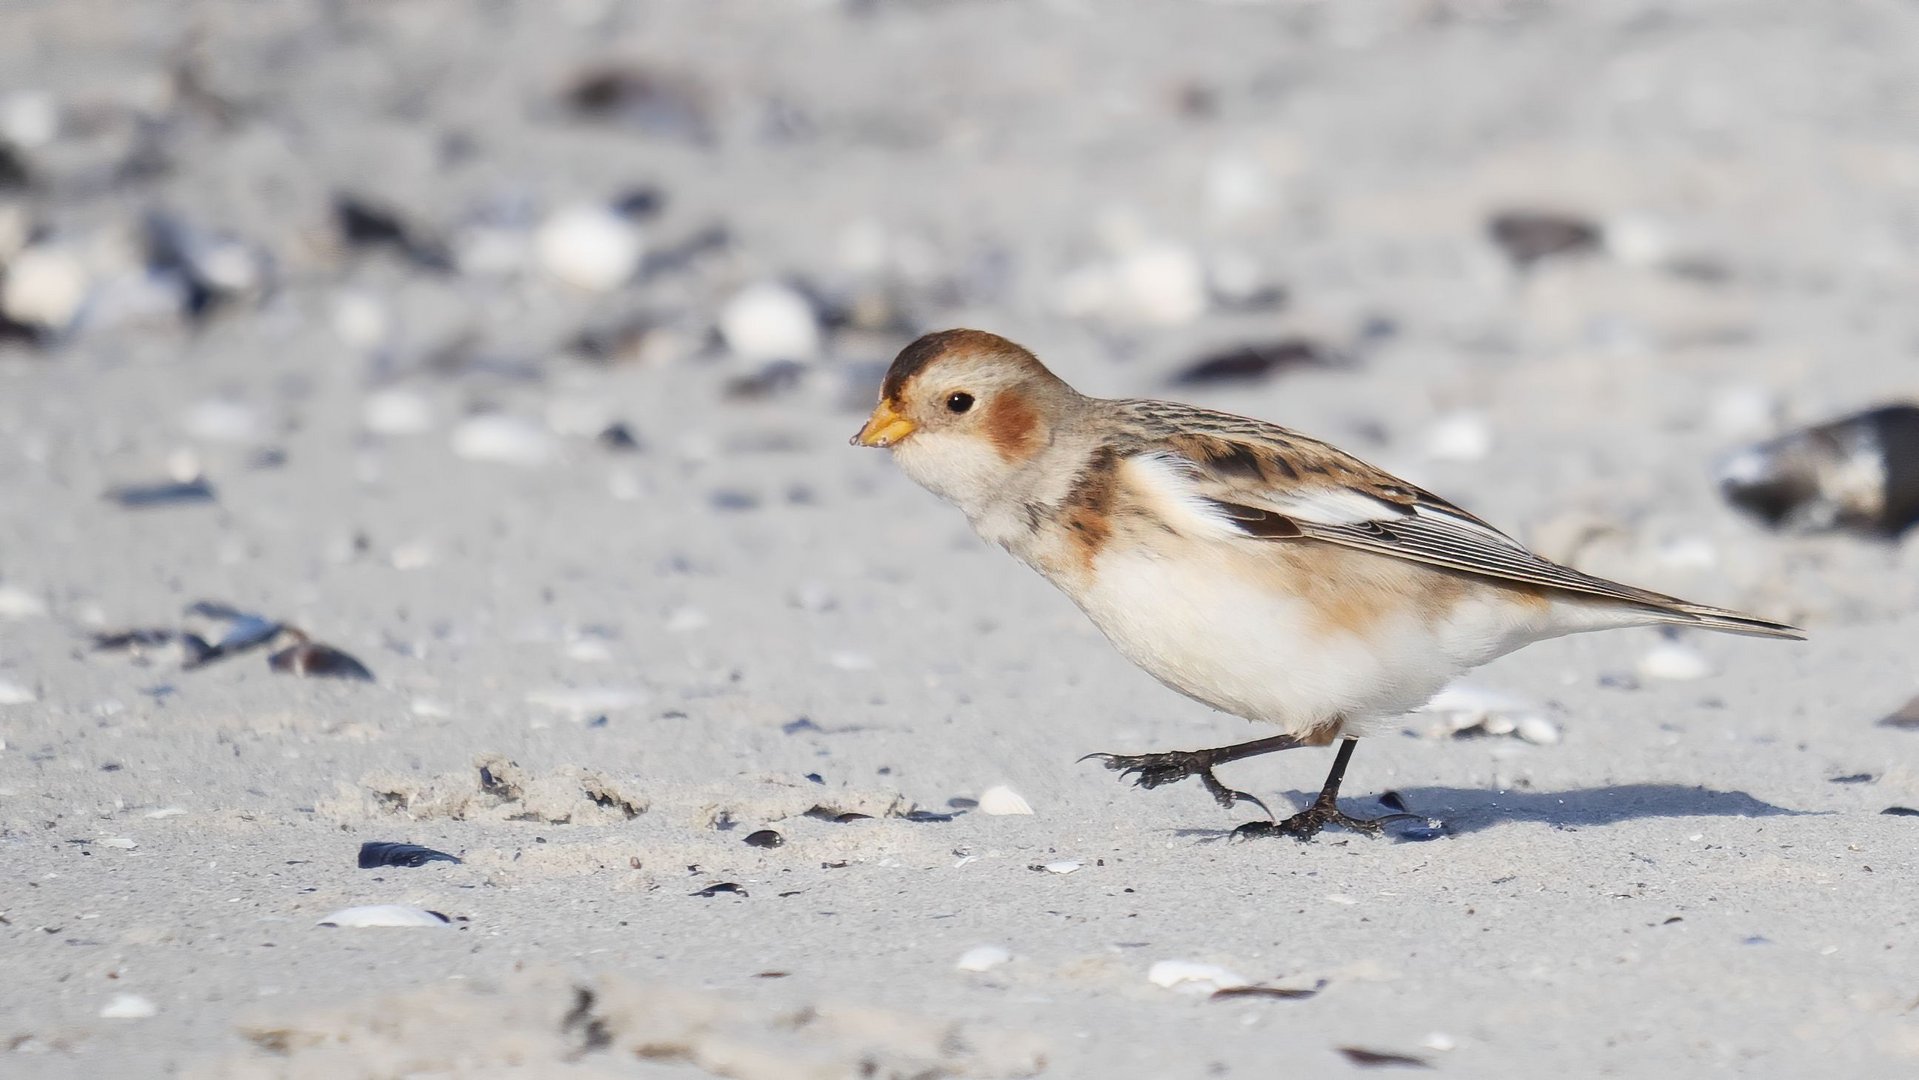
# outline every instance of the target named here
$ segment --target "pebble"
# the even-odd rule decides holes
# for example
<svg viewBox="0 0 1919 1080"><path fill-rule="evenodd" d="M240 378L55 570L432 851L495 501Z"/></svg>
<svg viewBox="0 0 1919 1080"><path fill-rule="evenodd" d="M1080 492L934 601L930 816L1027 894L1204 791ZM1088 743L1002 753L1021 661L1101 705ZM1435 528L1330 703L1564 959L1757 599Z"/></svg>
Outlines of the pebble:
<svg viewBox="0 0 1919 1080"><path fill-rule="evenodd" d="M0 706L28 704L38 700L37 694L31 689L16 683L0 679Z"/></svg>
<svg viewBox="0 0 1919 1080"><path fill-rule="evenodd" d="M98 1015L102 1018L111 1019L143 1019L155 1016L158 1011L157 1005L150 1000L137 994L124 993L115 995L101 1009Z"/></svg>
<svg viewBox="0 0 1919 1080"><path fill-rule="evenodd" d="M1714 667L1703 653L1679 641L1665 639L1641 657L1636 666L1637 672L1644 678L1674 681L1688 681L1706 678L1714 673Z"/></svg>
<svg viewBox="0 0 1919 1080"><path fill-rule="evenodd" d="M68 329L78 317L87 299L89 279L86 269L76 254L66 248L52 245L34 245L20 253L8 263L4 279L0 279L0 313L15 322L57 333Z"/></svg>
<svg viewBox="0 0 1919 1080"><path fill-rule="evenodd" d="M1083 864L1077 861L1064 860L1045 863L1042 868L1047 872L1062 875L1071 874L1081 869Z"/></svg>
<svg viewBox="0 0 1919 1080"><path fill-rule="evenodd" d="M242 444L256 441L264 431L258 413L245 403L219 398L203 400L189 409L182 418L181 424L184 431L193 437L209 441Z"/></svg>
<svg viewBox="0 0 1919 1080"><path fill-rule="evenodd" d="M1002 946L986 944L976 946L968 950L959 957L955 965L957 970L968 972L985 972L1009 962L1012 957L1011 951Z"/></svg>
<svg viewBox="0 0 1919 1080"><path fill-rule="evenodd" d="M1426 440L1426 455L1433 460L1459 462L1478 462L1488 457L1494 446L1494 432L1484 417L1476 413L1458 413L1441 419L1429 431Z"/></svg>
<svg viewBox="0 0 1919 1080"><path fill-rule="evenodd" d="M1031 816L1034 812L1028 801L1009 787L1001 785L988 788L979 795L978 808L982 813L995 816Z"/></svg>
<svg viewBox="0 0 1919 1080"><path fill-rule="evenodd" d="M339 910L318 921L319 926L342 928L389 927L441 927L450 924L448 917L440 913L415 907L400 905L370 905L351 907Z"/></svg>
<svg viewBox="0 0 1919 1080"><path fill-rule="evenodd" d="M1220 990L1252 986L1251 980L1223 966L1184 960L1163 960L1153 964L1148 973L1148 978L1154 985L1181 993L1199 995L1210 995Z"/></svg>
<svg viewBox="0 0 1919 1080"><path fill-rule="evenodd" d="M384 436L402 436L419 434L431 430L434 425L434 409L426 396L414 390L394 387L377 391L367 396L362 405L362 424L369 432Z"/></svg>
<svg viewBox="0 0 1919 1080"><path fill-rule="evenodd" d="M1467 734L1480 734L1498 736L1515 735L1526 741L1540 745L1555 745L1561 738L1559 727L1540 713L1534 704L1522 698L1472 683L1460 682L1444 688L1417 711L1438 715L1443 721L1436 734L1456 736Z"/></svg>
<svg viewBox="0 0 1919 1080"><path fill-rule="evenodd" d="M503 413L485 413L465 419L453 429L451 446L457 455L468 460L532 467L546 463L554 454L554 440L546 429L522 417Z"/></svg>
<svg viewBox="0 0 1919 1080"><path fill-rule="evenodd" d="M1098 317L1115 321L1165 326L1188 323L1206 310L1208 299L1205 271L1199 259L1189 250L1173 245L1147 245L1111 261L1085 266L1071 272L1060 281L1056 295L1058 308L1071 317Z"/></svg>
<svg viewBox="0 0 1919 1080"><path fill-rule="evenodd" d="M45 616L48 610L44 601L38 596L16 586L0 586L0 619L17 620Z"/></svg>
<svg viewBox="0 0 1919 1080"><path fill-rule="evenodd" d="M1598 249L1604 237L1602 229L1595 223L1565 214L1547 211L1516 210L1497 213L1487 223L1488 235L1518 269L1525 270L1545 258L1589 253Z"/></svg>
<svg viewBox="0 0 1919 1080"><path fill-rule="evenodd" d="M99 846L123 850L132 850L138 847L138 842L133 839L122 837L101 838L94 843Z"/></svg>
<svg viewBox="0 0 1919 1080"><path fill-rule="evenodd" d="M747 286L726 302L719 316L719 332L729 352L742 359L757 362L812 359L820 352L821 334L816 314L810 301L796 290L782 283L767 281Z"/></svg>
<svg viewBox="0 0 1919 1080"><path fill-rule="evenodd" d="M605 206L577 206L558 211L541 224L534 237L535 255L543 269L563 282L588 291L607 292L618 288L635 278L645 254L644 235L632 220Z"/></svg>

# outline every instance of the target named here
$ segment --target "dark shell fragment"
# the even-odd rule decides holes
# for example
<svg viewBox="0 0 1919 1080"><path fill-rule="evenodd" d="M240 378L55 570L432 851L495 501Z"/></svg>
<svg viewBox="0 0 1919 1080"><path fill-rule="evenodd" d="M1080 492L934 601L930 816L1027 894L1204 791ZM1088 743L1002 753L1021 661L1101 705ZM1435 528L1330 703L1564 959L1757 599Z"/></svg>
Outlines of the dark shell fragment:
<svg viewBox="0 0 1919 1080"><path fill-rule="evenodd" d="M458 865L463 861L456 856L423 846L400 842L386 842L373 841L363 843L358 854L358 867L364 869L383 867L419 867L435 861L447 861Z"/></svg>
<svg viewBox="0 0 1919 1080"><path fill-rule="evenodd" d="M334 647L316 642L301 642L272 654L268 659L270 669L276 672L293 674L305 677L326 677L374 681L374 674L356 658Z"/></svg>
<svg viewBox="0 0 1919 1080"><path fill-rule="evenodd" d="M1716 477L1722 494L1730 503L1776 528L1798 531L1847 530L1894 538L1919 521L1919 406L1901 404L1881 407L1796 431L1736 452L1720 463Z"/></svg>

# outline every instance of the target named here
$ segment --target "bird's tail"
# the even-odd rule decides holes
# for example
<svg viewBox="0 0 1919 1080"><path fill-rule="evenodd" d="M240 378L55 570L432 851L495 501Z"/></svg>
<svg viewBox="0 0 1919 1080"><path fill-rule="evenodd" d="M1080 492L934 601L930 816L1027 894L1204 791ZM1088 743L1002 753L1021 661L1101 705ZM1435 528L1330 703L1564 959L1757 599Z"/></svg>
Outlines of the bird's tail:
<svg viewBox="0 0 1919 1080"><path fill-rule="evenodd" d="M1808 636L1801 628L1733 611L1674 599L1670 603L1646 608L1644 612L1658 622L1750 636L1802 640Z"/></svg>

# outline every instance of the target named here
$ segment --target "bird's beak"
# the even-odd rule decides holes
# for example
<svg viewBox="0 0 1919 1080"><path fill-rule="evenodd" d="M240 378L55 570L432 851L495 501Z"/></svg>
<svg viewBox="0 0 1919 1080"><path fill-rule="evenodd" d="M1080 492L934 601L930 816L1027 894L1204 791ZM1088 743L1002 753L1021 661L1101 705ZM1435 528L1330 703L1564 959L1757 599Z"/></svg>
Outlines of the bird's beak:
<svg viewBox="0 0 1919 1080"><path fill-rule="evenodd" d="M887 400L882 400L859 432L850 441L851 445L882 448L893 446L917 430L914 422L898 413Z"/></svg>

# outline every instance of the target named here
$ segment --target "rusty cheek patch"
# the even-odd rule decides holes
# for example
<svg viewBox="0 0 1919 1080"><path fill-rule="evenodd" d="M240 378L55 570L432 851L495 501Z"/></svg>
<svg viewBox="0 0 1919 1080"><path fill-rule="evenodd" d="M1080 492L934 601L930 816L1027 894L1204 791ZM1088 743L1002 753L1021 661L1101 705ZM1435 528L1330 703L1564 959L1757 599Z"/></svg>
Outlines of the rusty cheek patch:
<svg viewBox="0 0 1919 1080"><path fill-rule="evenodd" d="M1013 463L1024 461L1038 449L1041 439L1037 413L1019 394L1009 392L999 395L992 403L987 415L982 418L982 428L987 438L1004 462Z"/></svg>

